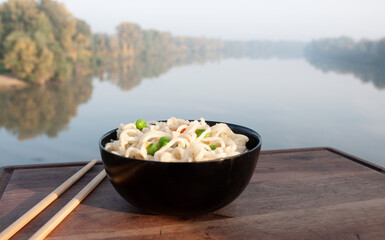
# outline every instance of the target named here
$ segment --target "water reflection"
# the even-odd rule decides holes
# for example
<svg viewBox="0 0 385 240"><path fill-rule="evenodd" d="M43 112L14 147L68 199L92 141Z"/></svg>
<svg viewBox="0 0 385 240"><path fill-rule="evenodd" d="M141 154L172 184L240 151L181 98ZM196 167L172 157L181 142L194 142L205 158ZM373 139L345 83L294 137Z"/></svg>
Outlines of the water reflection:
<svg viewBox="0 0 385 240"><path fill-rule="evenodd" d="M157 55L144 55L135 58L121 59L117 58L102 65L95 69L95 74L99 79L109 81L115 85L119 86L123 90L129 90L136 86L145 78L155 78L167 72L174 67L192 64L204 64L207 62L213 62L228 58L240 58L263 59L275 58L282 59L297 59L302 57L305 44L301 42L286 42L256 41L244 42L234 41L225 43L224 47L218 46L217 48L213 47L208 51L186 51L182 52Z"/></svg>
<svg viewBox="0 0 385 240"><path fill-rule="evenodd" d="M332 59L327 59L314 55L306 55L306 59L310 64L324 72L332 71L338 73L344 74L349 73L347 74L352 74L357 78L363 82L369 82L373 84L377 89L381 90L385 90L385 67L381 64L363 64L359 63L351 62L340 61Z"/></svg>
<svg viewBox="0 0 385 240"><path fill-rule="evenodd" d="M332 38L313 41L307 44L304 50L306 60L311 64L323 71L333 71L339 73L351 73L363 82L372 82L377 89L385 89L385 39L381 39L376 41L365 40L355 41L353 39L346 37L341 37L339 38Z"/></svg>
<svg viewBox="0 0 385 240"><path fill-rule="evenodd" d="M82 79L63 83L55 83L39 86L33 86L21 89L17 89L4 91L0 91L0 106L1 110L0 121L0 127L3 127L10 133L17 136L19 140L29 139L44 134L50 137L56 137L58 133L66 128L72 118L76 116L79 104L85 103L91 97L92 91L92 77L87 77Z"/></svg>
<svg viewBox="0 0 385 240"><path fill-rule="evenodd" d="M143 56L139 58L123 59L117 59L95 70L95 75L103 81L109 81L113 84L118 86L123 90L130 90L140 83L144 79L155 78L167 72L173 67L187 65L196 63L200 64L204 64L207 62L218 61L223 57L223 53L214 51L200 54L191 54L185 55L175 54L171 54L167 56Z"/></svg>
<svg viewBox="0 0 385 240"><path fill-rule="evenodd" d="M77 110L79 105L86 102L92 96L92 74L72 81L64 82L55 82L44 85L34 85L20 89L0 89L0 107L1 111L0 120L0 127L4 128L10 133L17 136L19 140L24 140L36 137L44 134L50 137L56 137L60 131L65 130L72 118L77 115ZM145 78L153 78L165 73L174 66L180 66L195 63L203 64L208 61L215 61L220 59L223 55L214 53L206 54L192 54L188 56L174 55L167 57L147 57L139 59L116 60L99 68L95 68L93 75L97 77L102 81L108 81L118 86L123 90L130 90L140 83Z"/></svg>
<svg viewBox="0 0 385 240"><path fill-rule="evenodd" d="M108 81L125 91L129 91L139 84L144 79L155 78L167 72L174 67L192 64L203 64L227 58L240 58L263 59L275 58L282 59L297 59L303 57L304 43L294 42L268 42L227 42L226 47L218 51L192 52L180 54L156 55L145 55L134 58L112 60L92 69L92 74L85 77L80 77L73 81L52 83L40 86L31 86L23 89L7 90L0 90L0 106L1 110L0 121L0 127L17 136L19 140L29 139L43 134L52 137L56 137L60 131L65 130L72 118L76 116L79 105L86 102L92 96L92 80L94 76L101 81ZM385 68L379 65L371 64L356 64L319 57L317 54L306 54L305 59L312 65L324 71L333 71L339 73L352 73L364 82L372 82L379 89L383 90L385 86Z"/></svg>

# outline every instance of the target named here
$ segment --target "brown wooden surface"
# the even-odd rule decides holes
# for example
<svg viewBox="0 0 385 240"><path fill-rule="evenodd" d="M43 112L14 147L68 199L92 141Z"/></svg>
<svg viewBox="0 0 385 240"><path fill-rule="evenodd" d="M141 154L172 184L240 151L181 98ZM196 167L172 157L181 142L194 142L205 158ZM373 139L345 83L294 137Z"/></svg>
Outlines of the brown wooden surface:
<svg viewBox="0 0 385 240"><path fill-rule="evenodd" d="M120 197L106 178L47 238L51 239L385 239L385 172L383 168L334 149L326 148L313 148L262 152L256 171L249 185L239 198L226 207L210 214L192 218L181 218L147 214L136 209ZM83 163L7 167L0 169L0 232L78 170ZM102 165L98 164L78 182L19 232L13 239L27 239L74 196L102 169Z"/></svg>

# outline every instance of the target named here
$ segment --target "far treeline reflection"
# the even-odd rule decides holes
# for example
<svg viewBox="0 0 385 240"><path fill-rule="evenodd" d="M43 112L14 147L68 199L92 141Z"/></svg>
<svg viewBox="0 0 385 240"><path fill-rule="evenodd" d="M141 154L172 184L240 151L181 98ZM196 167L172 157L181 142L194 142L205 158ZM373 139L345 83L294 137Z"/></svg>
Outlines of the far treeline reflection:
<svg viewBox="0 0 385 240"><path fill-rule="evenodd" d="M363 41L356 42L348 38L324 39L307 43L291 41L224 41L217 39L182 37L173 36L169 33L153 30L143 30L136 24L124 22L117 26L116 33L111 35L98 33L93 33L86 22L78 19L69 12L64 5L52 0L31 1L27 0L10 0L0 5L0 74L14 76L28 83L28 86L20 89L0 89L0 127L17 136L20 140L32 138L44 134L53 138L68 125L72 117L76 116L78 104L87 102L92 93L92 78L97 77L103 81L109 81L117 85L123 90L129 90L139 84L142 79L158 77L173 67L196 63L203 64L208 61L218 61L225 58L238 58L267 59L271 58L294 59L305 58L309 63L322 70L353 74L364 82L371 82L379 89L385 89L385 39L377 41Z"/></svg>

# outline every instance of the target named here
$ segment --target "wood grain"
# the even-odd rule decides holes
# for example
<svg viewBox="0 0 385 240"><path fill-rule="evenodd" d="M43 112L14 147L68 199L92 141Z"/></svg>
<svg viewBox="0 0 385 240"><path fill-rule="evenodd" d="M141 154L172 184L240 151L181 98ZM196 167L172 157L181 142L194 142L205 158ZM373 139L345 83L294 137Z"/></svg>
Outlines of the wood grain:
<svg viewBox="0 0 385 240"><path fill-rule="evenodd" d="M52 192L45 197L36 205L30 209L25 213L17 220L10 225L4 230L0 234L0 239L8 239L12 236L23 227L30 221L35 217L64 192L70 187L80 178L91 168L97 163L96 158L80 169L77 173L72 176L63 183Z"/></svg>
<svg viewBox="0 0 385 240"><path fill-rule="evenodd" d="M378 166L368 167L368 162L331 148L313 148L305 149L286 150L262 152L256 171L249 185L239 198L226 207L212 213L192 218L182 218L147 214L133 207L117 194L107 179L101 182L99 186L49 235L47 239L202 239L385 239L385 175L382 168ZM5 228L60 183L74 173L78 167L68 165L39 167L7 168L13 170L8 175L3 173L0 179L0 193L4 175L8 176L0 203L0 231ZM100 163L36 218L15 235L15 239L27 239L62 207L103 168Z"/></svg>

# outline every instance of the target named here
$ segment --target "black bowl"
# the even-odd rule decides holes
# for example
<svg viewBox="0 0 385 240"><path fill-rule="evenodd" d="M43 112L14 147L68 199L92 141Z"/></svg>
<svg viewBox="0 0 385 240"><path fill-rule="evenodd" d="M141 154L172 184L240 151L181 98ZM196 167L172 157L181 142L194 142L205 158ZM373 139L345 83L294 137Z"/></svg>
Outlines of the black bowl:
<svg viewBox="0 0 385 240"><path fill-rule="evenodd" d="M128 158L112 153L104 148L107 142L117 139L116 129L107 132L99 141L99 146L102 160L109 179L114 187L121 196L134 206L142 210L150 213L183 216L189 216L207 213L218 209L227 205L237 198L247 186L254 172L258 159L261 147L261 138L259 134L248 128L232 124L227 125L236 133L243 134L250 138L246 145L248 151L237 156L201 162L161 162ZM219 122L210 121L205 121L211 126Z"/></svg>

